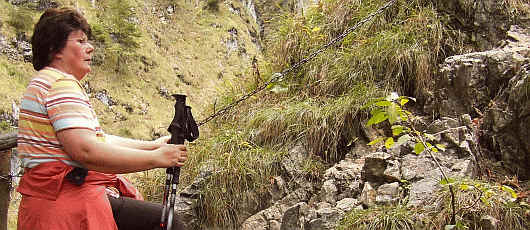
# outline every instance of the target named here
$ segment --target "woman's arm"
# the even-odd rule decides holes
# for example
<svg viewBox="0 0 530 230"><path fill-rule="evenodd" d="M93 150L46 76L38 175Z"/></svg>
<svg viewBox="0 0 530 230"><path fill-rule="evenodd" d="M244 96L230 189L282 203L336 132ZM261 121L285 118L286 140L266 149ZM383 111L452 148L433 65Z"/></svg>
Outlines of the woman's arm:
<svg viewBox="0 0 530 230"><path fill-rule="evenodd" d="M105 173L126 173L142 171L154 168L181 167L187 159L187 151L185 145L179 145L161 144L156 148L152 150L145 150L127 147L119 144L112 144L112 142L104 142L98 141L94 131L86 129L66 129L58 132L57 136L65 151L71 156L73 160L77 161L88 169ZM128 142L121 142L122 144Z"/></svg>
<svg viewBox="0 0 530 230"><path fill-rule="evenodd" d="M105 133L105 138L107 143L117 145L124 147L136 149L141 150L153 150L157 148L158 148L164 144L167 144L170 138L170 136L166 136L158 138L157 140L151 141L147 141L131 139L112 135L106 134Z"/></svg>

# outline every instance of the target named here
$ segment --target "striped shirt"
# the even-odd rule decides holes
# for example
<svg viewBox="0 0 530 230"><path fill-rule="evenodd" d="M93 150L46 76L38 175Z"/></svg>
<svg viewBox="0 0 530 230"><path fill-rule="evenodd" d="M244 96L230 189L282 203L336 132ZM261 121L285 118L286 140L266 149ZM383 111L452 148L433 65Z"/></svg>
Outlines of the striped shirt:
<svg viewBox="0 0 530 230"><path fill-rule="evenodd" d="M76 167L83 167L79 163L73 160L64 150L56 135L58 131L71 128L80 128L89 129L95 131L97 136L104 136L95 113L89 101L88 97L75 77L52 68L47 67L37 73L37 74L30 82L22 99L19 118L18 144L17 149L22 160L23 167L28 168L32 168L42 163L60 161L68 165Z"/></svg>
<svg viewBox="0 0 530 230"><path fill-rule="evenodd" d="M52 68L47 67L40 71L36 75L30 82L23 96L19 116L19 125L17 143L17 151L22 160L23 166L26 170L18 186L17 191L25 195L38 197L55 201L62 191L65 177L74 167L83 167L80 163L75 161L65 152L62 144L58 141L56 133L62 130L73 128L88 129L94 131L99 141L104 142L104 135L88 97L75 77ZM112 187L118 189L120 195L142 200L142 195L130 182L120 175L103 173L89 170L85 180L85 185L97 185L109 188Z"/></svg>

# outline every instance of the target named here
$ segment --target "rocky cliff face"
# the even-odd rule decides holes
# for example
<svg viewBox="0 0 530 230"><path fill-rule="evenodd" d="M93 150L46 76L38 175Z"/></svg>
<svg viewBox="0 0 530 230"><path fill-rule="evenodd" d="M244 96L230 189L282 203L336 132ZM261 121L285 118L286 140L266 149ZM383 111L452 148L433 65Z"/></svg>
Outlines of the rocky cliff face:
<svg viewBox="0 0 530 230"><path fill-rule="evenodd" d="M302 159L307 158L309 153L302 145L292 149L289 154L280 164L283 172L282 176L274 178L274 189L270 190L271 206L243 219L240 228L245 230L300 229L310 230L334 229L347 212L354 209L366 209L376 205L395 204L407 198L409 207L427 207L437 205L431 202L436 191L440 189L441 169L451 177L473 177L481 168L481 160L492 157L502 162L522 179L530 179L530 172L527 166L530 161L529 135L530 109L530 45L529 41L530 29L512 26L502 37L507 39L497 41L498 37L488 37L488 44L501 44L500 46L486 51L448 57L440 67L438 77L435 84L437 88L425 102L423 109L426 114L437 114L438 118L429 123L430 117L423 117L423 127L426 132L434 134L437 141L447 146L447 150L434 155L443 168L438 168L431 157L426 154L418 155L412 152L412 146L405 146L387 151L379 151L373 152L359 146L348 154L346 158L327 170L323 179L317 182L301 177ZM197 182L186 190L185 197L180 203L189 211L181 212L182 216L187 216L191 223L198 223L190 205L198 194L196 189L204 178L198 178ZM206 170L201 174L206 177L214 172ZM188 227L198 227L192 224Z"/></svg>
<svg viewBox="0 0 530 230"><path fill-rule="evenodd" d="M481 157L492 157L503 162L509 168L522 179L530 179L530 172L527 165L530 160L530 138L528 134L529 122L529 81L530 53L529 32L528 28L524 29L517 26L512 26L511 30L506 33L509 38L502 47L486 51L455 56L447 58L441 69L436 85L440 88L435 91L431 100L426 105L425 110L429 113L439 114L444 117L455 117L461 114L470 114L478 127L479 137L478 141Z"/></svg>

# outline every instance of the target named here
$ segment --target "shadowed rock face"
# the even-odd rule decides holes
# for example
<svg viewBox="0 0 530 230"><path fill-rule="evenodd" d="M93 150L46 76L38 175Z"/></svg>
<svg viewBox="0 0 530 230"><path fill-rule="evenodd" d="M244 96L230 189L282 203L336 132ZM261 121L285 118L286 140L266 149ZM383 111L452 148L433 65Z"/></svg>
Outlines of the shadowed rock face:
<svg viewBox="0 0 530 230"><path fill-rule="evenodd" d="M508 38L506 33L512 25L517 23L526 27L530 25L529 15L524 15L519 18L514 18L506 7L508 1L500 0L483 0L479 1L473 0L436 0L432 2L435 8L440 12L446 13L452 17L450 23L452 27L466 32L468 42L474 44L478 50L489 50L498 46L500 42Z"/></svg>
<svg viewBox="0 0 530 230"><path fill-rule="evenodd" d="M470 114L479 128L480 137L479 142L481 149L491 157L501 161L523 180L530 178L530 169L526 166L530 159L530 139L528 134L530 126L530 82L529 78L530 68L530 30L513 26L507 34L509 38L503 47L488 51L448 57L443 65L436 83L441 88L435 91L431 102L426 103L425 110L431 113L435 113L441 116L456 117L460 114Z"/></svg>

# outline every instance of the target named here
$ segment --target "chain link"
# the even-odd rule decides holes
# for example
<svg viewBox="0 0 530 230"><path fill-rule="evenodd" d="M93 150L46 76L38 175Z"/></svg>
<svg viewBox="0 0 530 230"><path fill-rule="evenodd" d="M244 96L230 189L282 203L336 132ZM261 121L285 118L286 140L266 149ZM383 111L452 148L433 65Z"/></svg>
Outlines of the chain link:
<svg viewBox="0 0 530 230"><path fill-rule="evenodd" d="M342 34L328 42L328 43L322 46L317 50L312 53L307 57L280 72L274 73L271 79L264 84L258 87L251 92L245 95L204 119L197 123L198 127L221 115L225 113L234 107L241 102L247 99L268 87L272 83L279 81L286 75L292 71L298 68L302 65L308 62L314 58L319 54L331 46L341 41L348 35L354 31L359 27L376 16L380 14L395 3L397 0L391 0L371 14L367 16L353 26L344 31Z"/></svg>

